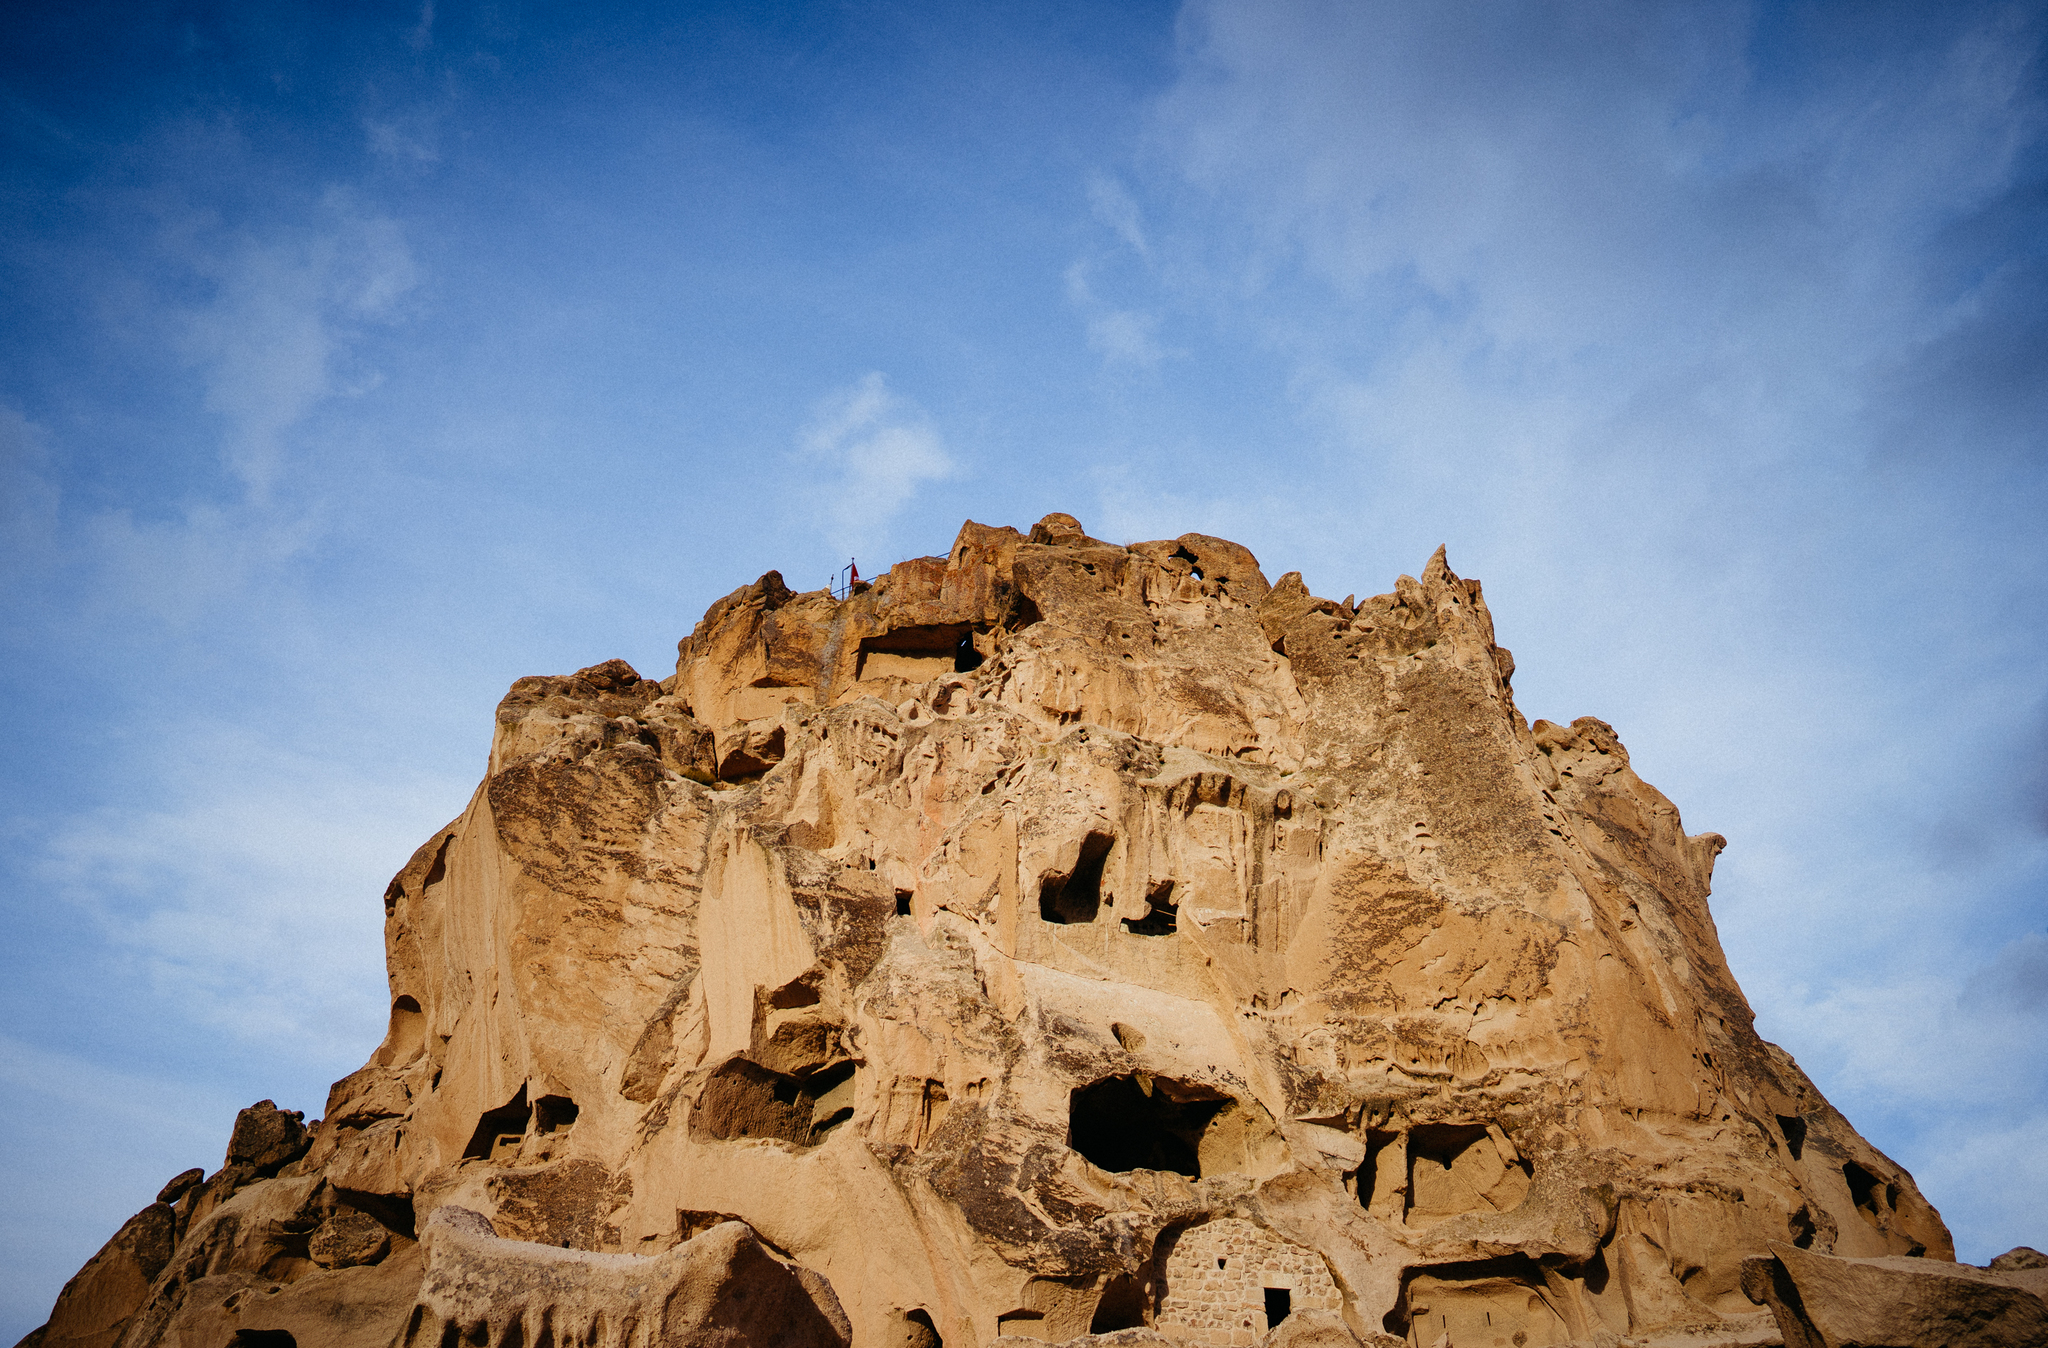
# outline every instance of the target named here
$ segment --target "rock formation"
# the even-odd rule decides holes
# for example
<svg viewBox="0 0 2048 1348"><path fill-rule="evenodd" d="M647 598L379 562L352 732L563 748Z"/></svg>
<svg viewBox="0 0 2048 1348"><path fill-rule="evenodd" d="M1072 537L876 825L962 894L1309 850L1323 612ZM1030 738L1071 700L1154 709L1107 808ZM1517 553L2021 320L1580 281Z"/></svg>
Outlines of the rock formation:
<svg viewBox="0 0 2048 1348"><path fill-rule="evenodd" d="M1860 1138L1782 1051L1758 1039L1707 912L1718 835L1689 835L1604 722L1525 722L1478 583L1454 576L1443 557L1364 603L1315 598L1292 572L1270 584L1246 548L1204 535L1118 547L1054 514L1029 533L968 523L946 555L909 560L847 595L791 592L774 572L714 603L658 683L619 661L517 682L500 705L487 776L464 813L425 842L385 891L390 1030L310 1128L266 1103L244 1113L219 1173L181 1175L65 1289L41 1348L637 1347L650 1344L988 1345L997 1339L1203 1345L1677 1343L1841 1342L1824 1287L1925 1269L1918 1304L2019 1287L2029 1274L1959 1276L1948 1233L1907 1173Z"/></svg>

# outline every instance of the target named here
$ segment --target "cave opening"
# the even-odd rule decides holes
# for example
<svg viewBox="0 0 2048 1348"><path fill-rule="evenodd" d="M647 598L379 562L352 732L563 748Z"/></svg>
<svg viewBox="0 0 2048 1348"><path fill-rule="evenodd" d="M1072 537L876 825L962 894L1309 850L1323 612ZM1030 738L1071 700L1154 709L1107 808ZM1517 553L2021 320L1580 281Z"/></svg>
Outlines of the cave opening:
<svg viewBox="0 0 2048 1348"><path fill-rule="evenodd" d="M1268 1287L1263 1289L1266 1325L1269 1330L1279 1325L1291 1313L1291 1289Z"/></svg>
<svg viewBox="0 0 2048 1348"><path fill-rule="evenodd" d="M1088 1331L1091 1335L1145 1327L1146 1291L1138 1277L1132 1274L1117 1274L1109 1279L1098 1301Z"/></svg>
<svg viewBox="0 0 2048 1348"><path fill-rule="evenodd" d="M535 1129L536 1135L546 1135L565 1129L574 1124L580 1110L571 1097L560 1095L546 1095L538 1098L534 1105Z"/></svg>
<svg viewBox="0 0 2048 1348"><path fill-rule="evenodd" d="M818 1145L827 1133L853 1115L857 1066L844 1060L799 1077L773 1071L743 1058L734 1058L709 1078L691 1114L692 1135L719 1140L777 1139L803 1147Z"/></svg>
<svg viewBox="0 0 2048 1348"><path fill-rule="evenodd" d="M1039 901L1041 919L1054 924L1084 924L1096 921L1102 901L1101 886L1105 861L1114 843L1112 835L1092 831L1084 838L1073 870L1067 874L1055 873L1045 876L1041 882Z"/></svg>
<svg viewBox="0 0 2048 1348"><path fill-rule="evenodd" d="M1076 1089L1071 1093L1069 1145L1097 1167L1120 1174L1139 1169L1168 1171L1199 1179L1201 1174L1200 1151L1202 1134L1231 1101L1226 1097L1175 1099L1168 1093L1168 1082L1141 1074L1114 1075Z"/></svg>
<svg viewBox="0 0 2048 1348"><path fill-rule="evenodd" d="M922 1308L916 1308L904 1313L896 1341L903 1348L943 1348L943 1341L929 1312Z"/></svg>
<svg viewBox="0 0 2048 1348"><path fill-rule="evenodd" d="M1877 1175L1851 1160L1843 1164L1842 1170L1856 1208L1863 1217L1874 1226L1880 1225L1884 1214L1882 1205L1884 1183Z"/></svg>
<svg viewBox="0 0 2048 1348"><path fill-rule="evenodd" d="M524 1135L533 1112L527 1098L527 1087L523 1083L514 1097L504 1105L483 1113L463 1154L465 1158L490 1159L498 1148L500 1141L508 1137L516 1140Z"/></svg>
<svg viewBox="0 0 2048 1348"><path fill-rule="evenodd" d="M1144 936L1172 935L1177 929L1178 904L1172 901L1174 882L1168 879L1148 892L1149 911L1140 919L1125 919L1122 923L1123 930L1130 934Z"/></svg>
<svg viewBox="0 0 2048 1348"><path fill-rule="evenodd" d="M1795 1161L1800 1161L1808 1126L1802 1116L1775 1115L1775 1119L1780 1131L1784 1138L1791 1158Z"/></svg>
<svg viewBox="0 0 2048 1348"><path fill-rule="evenodd" d="M1368 1130L1366 1136L1366 1155L1355 1175L1356 1197L1361 1208L1370 1209L1376 1192L1378 1169L1382 1153L1386 1147L1400 1136L1390 1131Z"/></svg>

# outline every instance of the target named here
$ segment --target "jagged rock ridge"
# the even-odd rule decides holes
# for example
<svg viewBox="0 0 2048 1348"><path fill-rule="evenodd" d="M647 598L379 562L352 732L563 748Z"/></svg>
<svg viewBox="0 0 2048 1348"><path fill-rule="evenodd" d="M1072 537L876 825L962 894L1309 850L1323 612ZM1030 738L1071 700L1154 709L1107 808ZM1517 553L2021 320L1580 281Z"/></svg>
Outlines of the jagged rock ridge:
<svg viewBox="0 0 2048 1348"><path fill-rule="evenodd" d="M1689 835L1604 722L1525 722L1480 589L1443 558L1364 603L1314 598L1293 572L1270 584L1246 548L1200 534L1119 548L1054 514L1029 533L968 523L947 555L910 560L848 595L791 592L774 572L712 605L659 683L614 660L562 677L520 679L500 705L487 777L462 815L423 844L385 892L390 1032L310 1128L266 1104L245 1113L220 1173L182 1175L65 1290L42 1348L477 1344L489 1348L659 1343L986 1344L1001 1336L1183 1344L1342 1343L1777 1343L1816 1267L1902 1255L1954 1269L1950 1237L1907 1173L1863 1141L1781 1050L1758 1039L1707 912L1717 835Z"/></svg>

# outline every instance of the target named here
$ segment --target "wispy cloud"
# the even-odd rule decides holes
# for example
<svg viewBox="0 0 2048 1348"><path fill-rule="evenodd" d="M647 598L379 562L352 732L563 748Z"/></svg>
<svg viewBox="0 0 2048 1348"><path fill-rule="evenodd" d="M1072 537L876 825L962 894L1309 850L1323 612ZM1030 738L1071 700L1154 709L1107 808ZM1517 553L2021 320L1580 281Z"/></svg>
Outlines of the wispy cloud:
<svg viewBox="0 0 2048 1348"><path fill-rule="evenodd" d="M373 1044L382 1030L381 1007L362 1003L362 990L381 983L380 894L389 874L417 843L417 819L460 792L452 783L421 779L394 793L391 782L364 780L344 762L315 758L251 738L231 725L198 718L176 730L183 757L174 775L142 765L153 804L141 809L131 800L57 823L41 844L36 877L46 893L79 907L158 1004L233 1041L327 1064L345 1064Z"/></svg>
<svg viewBox="0 0 2048 1348"><path fill-rule="evenodd" d="M1302 430L1323 450L1314 481L1355 508L1357 542L1302 536L1301 552L1340 562L1393 545L1403 559L1440 540L1490 583L1529 714L1610 716L1696 826L1730 835L1717 901L1724 936L1762 1019L1911 1165L1969 1134L1980 1158L2030 1136L2000 1122L2048 1108L2048 1060L2026 1002L2039 959L2012 931L2045 862L2041 838L1980 804L1982 770L2032 724L2044 691L2037 654L2015 648L2013 624L2039 611L2048 342L2041 62L2045 21L2029 6L1959 6L1907 41L1876 11L1828 10L1825 39L1741 5L1592 5L1469 7L1199 0L1183 13L1183 77L1159 104L1154 130L1164 172L1136 182L1154 286L1122 303L1239 326L1286 367ZM1965 874L1948 863L1913 802L1968 800L1981 860ZM1946 1170L1958 1208L1989 1211L1988 1180ZM1975 978L2009 988L2007 1015L1988 1015L1963 995ZM1978 596L1962 609L1916 602L1953 585ZM1918 1107L1916 1120L1870 1106L1885 1091Z"/></svg>
<svg viewBox="0 0 2048 1348"><path fill-rule="evenodd" d="M337 189L327 193L317 228L236 241L215 252L194 254L192 265L214 285L211 300L187 313L182 331L182 352L203 373L206 405L224 421L223 458L256 501L269 499L288 456L287 433L325 399L362 392L377 383L377 373L351 363L351 335L364 324L393 321L418 282L418 271L397 221L359 208L349 192Z"/></svg>
<svg viewBox="0 0 2048 1348"><path fill-rule="evenodd" d="M1087 185L1089 203L1095 219L1107 226L1140 258L1149 256L1150 250L1144 230L1141 209L1137 200L1119 179L1100 171L1089 174Z"/></svg>
<svg viewBox="0 0 2048 1348"><path fill-rule="evenodd" d="M407 35L407 42L413 51L423 51L432 44L436 10L434 0L424 0L420 12L418 23Z"/></svg>
<svg viewBox="0 0 2048 1348"><path fill-rule="evenodd" d="M809 501L824 523L837 551L854 555L882 541L891 523L925 484L951 477L958 469L929 416L915 403L892 392L883 373L873 371L854 384L821 400L798 440Z"/></svg>
<svg viewBox="0 0 2048 1348"><path fill-rule="evenodd" d="M1144 367L1155 366L1169 354L1157 341L1158 315L1110 304L1097 295L1090 279L1090 267L1084 262L1077 262L1068 267L1065 277L1068 302L1083 317L1089 346L1111 363Z"/></svg>

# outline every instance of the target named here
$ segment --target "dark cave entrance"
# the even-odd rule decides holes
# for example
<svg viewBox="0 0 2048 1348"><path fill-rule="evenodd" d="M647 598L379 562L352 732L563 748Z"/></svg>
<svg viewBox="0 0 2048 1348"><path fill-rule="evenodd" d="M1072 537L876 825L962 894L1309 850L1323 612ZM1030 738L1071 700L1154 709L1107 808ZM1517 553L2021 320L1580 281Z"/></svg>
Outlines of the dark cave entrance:
<svg viewBox="0 0 2048 1348"><path fill-rule="evenodd" d="M517 1093L506 1105L484 1112L463 1154L465 1158L490 1159L501 1139L511 1139L514 1143L524 1135L533 1111L527 1100L527 1088L523 1083Z"/></svg>
<svg viewBox="0 0 2048 1348"><path fill-rule="evenodd" d="M1096 920L1102 900L1101 889L1104 864L1114 842L1112 835L1090 832L1083 841L1074 868L1070 874L1051 874L1041 880L1039 902L1041 919L1051 923L1062 924L1092 923Z"/></svg>
<svg viewBox="0 0 2048 1348"><path fill-rule="evenodd" d="M1167 1092L1180 1084L1138 1074L1111 1076L1071 1092L1069 1146L1103 1170L1122 1173L1138 1169L1154 1169L1200 1178L1200 1139L1212 1121L1232 1101L1219 1097L1175 1099Z"/></svg>

